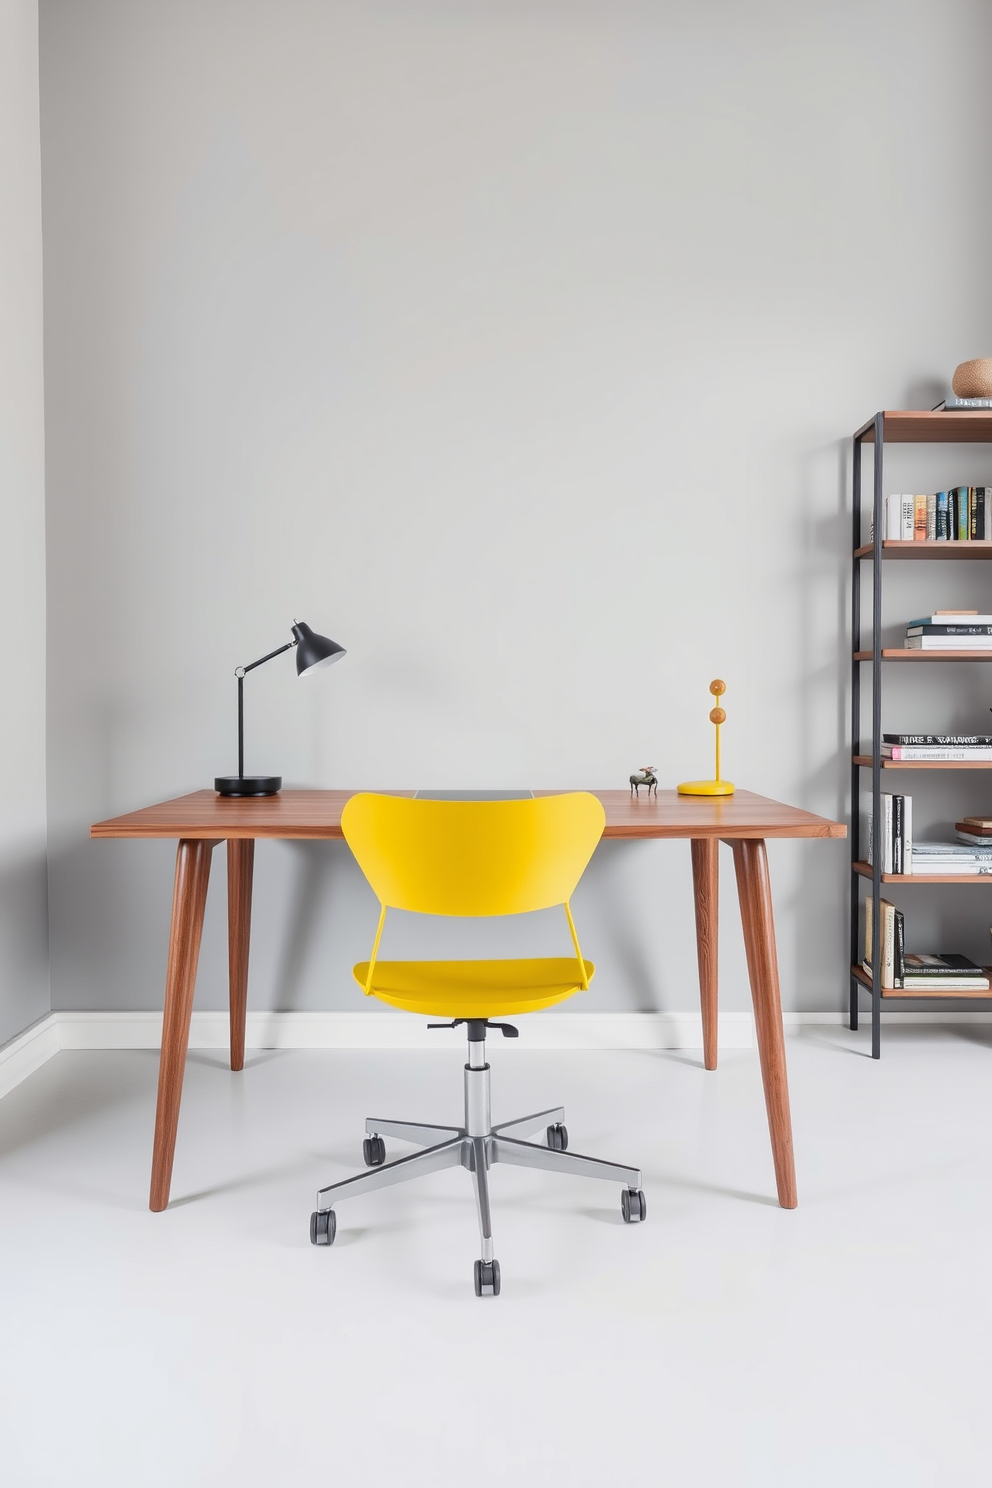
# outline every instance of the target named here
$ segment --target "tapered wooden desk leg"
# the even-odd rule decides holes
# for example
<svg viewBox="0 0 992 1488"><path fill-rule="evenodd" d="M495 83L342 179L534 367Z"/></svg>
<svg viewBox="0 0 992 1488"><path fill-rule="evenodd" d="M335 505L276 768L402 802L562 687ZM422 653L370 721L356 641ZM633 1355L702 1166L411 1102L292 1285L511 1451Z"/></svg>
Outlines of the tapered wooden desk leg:
<svg viewBox="0 0 992 1488"><path fill-rule="evenodd" d="M732 841L750 985L779 1200L784 1209L798 1206L781 1002L767 854L764 839Z"/></svg>
<svg viewBox="0 0 992 1488"><path fill-rule="evenodd" d="M197 839L183 839L178 843L166 984L150 1198L150 1208L154 1211L164 1210L168 1204L192 1006L212 851L217 842Z"/></svg>
<svg viewBox="0 0 992 1488"><path fill-rule="evenodd" d="M691 848L695 906L696 939L703 1036L704 1066L707 1070L716 1069L718 1056L718 924L719 842L716 838L691 839Z"/></svg>
<svg viewBox="0 0 992 1488"><path fill-rule="evenodd" d="M229 952L230 1057L231 1071L241 1071L244 1065L245 1036L254 848L254 839L228 839L227 846Z"/></svg>

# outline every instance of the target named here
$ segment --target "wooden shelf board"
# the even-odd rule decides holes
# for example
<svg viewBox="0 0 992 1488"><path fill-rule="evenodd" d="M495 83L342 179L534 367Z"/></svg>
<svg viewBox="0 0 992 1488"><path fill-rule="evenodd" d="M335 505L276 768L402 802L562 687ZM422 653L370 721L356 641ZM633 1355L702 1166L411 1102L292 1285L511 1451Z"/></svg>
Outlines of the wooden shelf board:
<svg viewBox="0 0 992 1488"><path fill-rule="evenodd" d="M885 443L992 443L992 411L946 411L884 410L883 439ZM855 437L860 437L865 444L875 443L874 418L864 424Z"/></svg>
<svg viewBox="0 0 992 1488"><path fill-rule="evenodd" d="M881 765L883 769L934 770L985 770L992 769L992 761L907 761L882 758ZM870 755L855 755L852 761L857 765L871 768L872 760Z"/></svg>
<svg viewBox="0 0 992 1488"><path fill-rule="evenodd" d="M951 998L962 999L992 1000L992 990L978 990L974 989L964 990L934 989L923 990L909 989L893 989L882 987L882 999L934 1000ZM860 965L855 965L850 969L857 980L870 992L872 987L871 979Z"/></svg>
<svg viewBox="0 0 992 1488"><path fill-rule="evenodd" d="M883 660L893 660L919 662L940 661L962 661L967 662L992 660L992 650L980 649L959 651L930 650L926 651L888 648L883 648L881 654ZM856 651L853 656L854 661L872 661L872 651Z"/></svg>
<svg viewBox="0 0 992 1488"><path fill-rule="evenodd" d="M915 873L907 875L882 874L882 882L888 884L967 884L971 885L984 883L992 886L992 874L932 874ZM862 861L858 861L853 864L854 871L867 878L872 878L872 866Z"/></svg>
<svg viewBox="0 0 992 1488"><path fill-rule="evenodd" d="M882 559L931 559L935 558L960 559L992 559L992 541L897 541L885 540L882 545ZM871 544L865 544L855 550L854 556L859 559L872 558L874 549Z"/></svg>

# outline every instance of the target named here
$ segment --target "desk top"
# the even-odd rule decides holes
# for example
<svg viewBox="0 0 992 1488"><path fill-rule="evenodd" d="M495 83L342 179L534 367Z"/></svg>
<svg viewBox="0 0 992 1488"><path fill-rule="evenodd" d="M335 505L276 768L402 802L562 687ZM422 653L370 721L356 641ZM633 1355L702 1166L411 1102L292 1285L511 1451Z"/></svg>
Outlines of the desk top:
<svg viewBox="0 0 992 1488"><path fill-rule="evenodd" d="M342 839L341 814L344 804L356 792L348 790L289 790L264 798L222 798L211 790L202 790L92 825L90 834L92 838L291 839ZM627 790L593 791L607 811L604 838L632 839L747 838L845 838L847 828L842 824L738 788L733 797L681 797L674 791L659 791L656 797L631 797ZM383 793L411 798L415 791L387 791ZM537 796L554 795L560 791L534 791Z"/></svg>

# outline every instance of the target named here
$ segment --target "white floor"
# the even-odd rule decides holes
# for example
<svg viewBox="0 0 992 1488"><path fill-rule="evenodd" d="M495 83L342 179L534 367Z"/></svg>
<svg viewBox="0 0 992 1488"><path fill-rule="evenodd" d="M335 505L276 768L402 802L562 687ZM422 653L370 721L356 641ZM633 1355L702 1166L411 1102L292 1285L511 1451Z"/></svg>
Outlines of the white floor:
<svg viewBox="0 0 992 1488"><path fill-rule="evenodd" d="M458 1170L342 1205L334 1248L312 1249L307 1226L315 1188L358 1169L364 1115L458 1120L463 1049L456 1035L440 1033L438 1053L260 1053L235 1077L214 1053L190 1056L171 1208L158 1216L145 1209L157 1060L151 1053L62 1053L0 1103L0 1481L4 1488L57 1484L99 1488L401 1488L612 1488L616 1484L760 1488L967 1488L992 1482L988 1417L992 1375L992 1030L911 1028L888 1032L881 1064L866 1059L866 1036L818 1028L789 1043L801 1208L776 1207L756 1055L729 1053L711 1075L688 1053L538 1053L492 1046L495 1120L563 1100L573 1149L641 1164L650 1212L645 1225L623 1226L615 1187L498 1167L492 1177L502 1296L477 1301L470 1276L478 1244L470 1175Z"/></svg>

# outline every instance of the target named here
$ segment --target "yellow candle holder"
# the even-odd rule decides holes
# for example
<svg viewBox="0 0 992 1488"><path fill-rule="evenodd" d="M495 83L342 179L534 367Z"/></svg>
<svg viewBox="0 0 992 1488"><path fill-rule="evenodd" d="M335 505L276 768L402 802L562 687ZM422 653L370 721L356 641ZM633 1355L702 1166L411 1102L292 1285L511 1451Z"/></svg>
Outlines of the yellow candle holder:
<svg viewBox="0 0 992 1488"><path fill-rule="evenodd" d="M715 727L715 778L711 780L701 780L685 782L678 785L677 790L678 794L690 796L728 796L734 793L735 787L731 782L721 780L720 727L726 720L726 713L722 707L717 706L710 710L709 718ZM710 684L709 691L715 698L719 698L726 692L726 683L719 679L715 679Z"/></svg>

